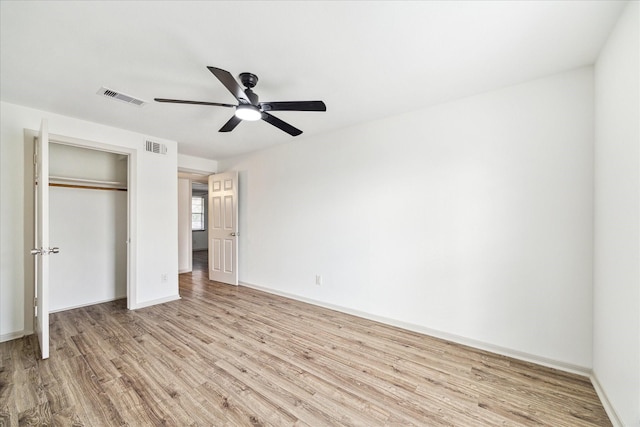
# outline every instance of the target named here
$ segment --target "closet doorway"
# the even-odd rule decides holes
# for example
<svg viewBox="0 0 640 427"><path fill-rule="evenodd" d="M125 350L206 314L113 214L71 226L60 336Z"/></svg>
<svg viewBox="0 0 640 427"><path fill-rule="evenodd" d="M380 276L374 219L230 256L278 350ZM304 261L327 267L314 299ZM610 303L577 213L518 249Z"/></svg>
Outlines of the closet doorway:
<svg viewBox="0 0 640 427"><path fill-rule="evenodd" d="M39 131L24 129L24 248L39 248L36 230L36 210L48 213L40 217L50 225L50 190L54 191L56 215L63 221L54 220L56 224L62 224L62 234L48 226L50 236L63 239L64 246L49 239L48 245L60 249L48 262L47 287L41 290L42 296L36 299L37 256L25 256L24 269L25 283L35 283L24 287L24 333L39 332L38 325L49 325L45 320L51 310L51 298L55 299L53 311L60 311L126 297L126 308L132 309L137 307L137 285L136 268L137 254L137 181L138 147L112 144L52 134L44 132L47 147L58 151L53 161L49 158L50 150L36 155ZM87 199L75 208L58 197L64 189L86 192L94 190L102 193L114 192L113 199L126 200L126 204L111 204L99 196L97 202ZM45 164L49 170L47 174L54 186L46 185L48 197L42 198L47 208L37 206L36 164ZM84 226L91 230L111 230L108 238L93 234L93 238L78 250L77 243L83 238ZM104 258L111 259L109 263L102 264L89 275L89 264ZM48 314L36 317L36 309L42 306ZM53 268L56 283L51 286L51 272ZM125 295L121 293L124 269ZM41 129L46 129L47 120L43 118ZM69 245L66 241L70 235L73 240ZM105 252L104 247L111 247L111 252ZM78 272L84 274L80 283ZM102 163L103 155L108 159L106 163ZM85 213L86 208L95 208ZM111 242L109 246L99 246Z"/></svg>
<svg viewBox="0 0 640 427"><path fill-rule="evenodd" d="M50 141L49 150L49 215L50 241L60 248L60 253L50 260L49 312L53 312L127 298L128 247L128 169L129 163L127 155Z"/></svg>

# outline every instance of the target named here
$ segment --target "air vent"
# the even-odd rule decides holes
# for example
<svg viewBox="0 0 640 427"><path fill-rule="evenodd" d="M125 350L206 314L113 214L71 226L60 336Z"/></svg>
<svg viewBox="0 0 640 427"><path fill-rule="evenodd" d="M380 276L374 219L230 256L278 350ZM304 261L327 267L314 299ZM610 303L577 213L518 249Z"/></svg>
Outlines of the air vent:
<svg viewBox="0 0 640 427"><path fill-rule="evenodd" d="M146 140L146 144L145 149L148 152L150 152L158 154L165 154L167 153L167 149L166 145L156 142L150 140Z"/></svg>
<svg viewBox="0 0 640 427"><path fill-rule="evenodd" d="M141 107L147 104L145 101L138 99L122 93L103 87L101 87L97 94L113 99Z"/></svg>

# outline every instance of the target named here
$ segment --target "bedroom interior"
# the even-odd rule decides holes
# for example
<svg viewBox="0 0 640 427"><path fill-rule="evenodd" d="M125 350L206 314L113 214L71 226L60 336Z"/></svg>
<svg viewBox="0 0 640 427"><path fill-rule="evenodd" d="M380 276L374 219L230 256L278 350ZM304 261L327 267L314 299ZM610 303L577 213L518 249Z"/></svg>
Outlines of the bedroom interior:
<svg viewBox="0 0 640 427"><path fill-rule="evenodd" d="M150 424L309 425L640 425L640 12L637 1L578 1L516 2L243 2L243 8L232 2L0 2L0 420L6 423ZM63 241L58 254L50 254L50 357L41 361L34 314L34 220L34 134L46 122L53 151L51 169L70 165L100 175L87 149L109 165L105 174L81 179L124 184L108 190L50 187L52 239ZM202 268L212 258L191 228L192 173L202 177L225 172L238 173L238 217L231 234L238 249L238 287L209 281ZM232 109L260 112L258 122L236 119ZM56 163L65 150L84 154ZM188 106L153 99L198 101Z"/></svg>

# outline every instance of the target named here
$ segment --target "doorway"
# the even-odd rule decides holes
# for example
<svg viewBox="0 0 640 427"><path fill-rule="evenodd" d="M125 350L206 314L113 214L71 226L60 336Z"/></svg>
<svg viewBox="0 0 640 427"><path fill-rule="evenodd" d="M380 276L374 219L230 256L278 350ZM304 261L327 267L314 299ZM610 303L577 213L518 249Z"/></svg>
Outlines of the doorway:
<svg viewBox="0 0 640 427"><path fill-rule="evenodd" d="M128 156L105 151L86 148L51 141L49 145L49 217L50 241L63 249L50 262L49 312L55 312L127 298L127 222L128 202L127 193L128 171Z"/></svg>
<svg viewBox="0 0 640 427"><path fill-rule="evenodd" d="M209 245L208 232L208 174L178 171L178 243L179 273L194 272L198 269L206 268L208 264L207 254Z"/></svg>
<svg viewBox="0 0 640 427"><path fill-rule="evenodd" d="M118 291L112 285L108 295L86 295L84 299L59 304L55 311L122 298L127 298L127 308L135 307L136 301L136 278L132 271L135 267L135 253L130 248L135 248L136 238L135 228L130 225L135 224L136 212L135 205L136 189L135 176L137 155L135 149L57 135L50 135L50 142L64 151L85 150L89 153L97 154L97 158L106 157L111 158L111 166L95 166L91 161L74 161L64 156L57 158L64 171L64 165L69 167L64 175L57 173L52 180L54 192L68 196L74 192L84 192L94 194L110 194L106 197L98 196L102 201L102 208L112 209L108 223L115 233L109 238L113 245L111 253L114 260L110 267L100 272L96 272L95 277L110 275L113 280L117 277L120 282ZM34 247L35 235L34 159L34 141L39 132L31 130L24 130L25 171L24 176L24 247L29 248ZM25 286L25 300L24 319L25 331L34 331L34 287ZM73 235L80 236L76 213L61 199L53 202L58 203L65 227L70 227ZM81 254L74 257L69 268L83 268L85 257L99 258L93 247L84 247ZM25 283L35 283L34 271L35 257L25 257L24 268ZM94 172L115 167L114 163L119 165L117 177L113 179L82 173L81 168ZM59 245L60 252L56 257L66 253L66 248L52 240L52 245ZM95 281L86 279L81 283L84 288L90 287ZM83 221L91 227L91 220L84 216ZM94 231L105 228L94 223ZM101 187L100 190L73 187ZM85 201L86 206L101 207L92 205L92 201ZM115 205L107 199L118 199ZM103 215L99 208L96 215ZM68 287L64 292L73 293ZM100 239L99 235L92 243Z"/></svg>
<svg viewBox="0 0 640 427"><path fill-rule="evenodd" d="M193 272L195 256L202 260L203 254L194 254L197 250L207 253L208 279L238 286L238 172L230 171L206 176L183 172L178 172L178 243L179 273ZM204 266L202 261L198 267Z"/></svg>
<svg viewBox="0 0 640 427"><path fill-rule="evenodd" d="M194 274L208 274L208 253L209 247L208 230L209 226L208 215L208 184L199 180L192 180L191 185L191 224L192 246L192 270Z"/></svg>

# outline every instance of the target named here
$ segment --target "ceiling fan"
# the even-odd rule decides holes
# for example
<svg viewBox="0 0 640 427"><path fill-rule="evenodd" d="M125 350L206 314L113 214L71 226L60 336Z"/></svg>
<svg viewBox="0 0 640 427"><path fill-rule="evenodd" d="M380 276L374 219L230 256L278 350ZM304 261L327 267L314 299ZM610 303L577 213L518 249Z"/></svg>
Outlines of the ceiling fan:
<svg viewBox="0 0 640 427"><path fill-rule="evenodd" d="M296 101L274 102L259 102L259 96L251 90L258 83L258 77L254 74L245 72L238 75L244 89L240 86L232 75L227 71L219 68L208 66L209 71L216 76L238 101L238 105L212 102L181 100L161 98L153 98L158 102L205 105L235 108L235 113L218 132L231 132L242 120L255 121L261 119L272 125L293 136L301 135L302 131L270 114L269 111L326 111L326 106L323 101Z"/></svg>

